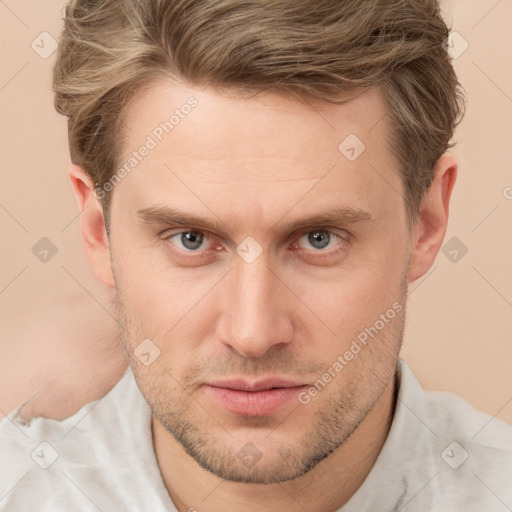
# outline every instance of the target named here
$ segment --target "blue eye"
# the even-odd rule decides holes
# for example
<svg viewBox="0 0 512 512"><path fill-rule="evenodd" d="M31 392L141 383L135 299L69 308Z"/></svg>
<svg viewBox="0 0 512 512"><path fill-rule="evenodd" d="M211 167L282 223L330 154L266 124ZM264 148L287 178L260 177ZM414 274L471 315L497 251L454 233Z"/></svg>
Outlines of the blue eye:
<svg viewBox="0 0 512 512"><path fill-rule="evenodd" d="M182 248L188 251L194 251L194 252L198 249L200 249L205 239L205 234L195 231L187 231L183 232L177 233L167 238L174 243L172 239L177 239Z"/></svg>
<svg viewBox="0 0 512 512"><path fill-rule="evenodd" d="M294 241L290 246L293 251L299 249L298 253L299 257L314 265L322 265L337 261L348 252L350 234L341 235L328 229L321 228L309 229L294 235ZM162 238L170 245L174 255L177 259L182 261L185 266L202 264L205 260L213 261L223 249L222 245L216 242L214 237L197 230L189 230L172 233Z"/></svg>
<svg viewBox="0 0 512 512"><path fill-rule="evenodd" d="M327 248L331 248L332 246L331 242L336 238L341 240L340 236L327 230L314 230L306 233L299 238L299 241L303 239L307 239L307 243L316 250L321 250Z"/></svg>

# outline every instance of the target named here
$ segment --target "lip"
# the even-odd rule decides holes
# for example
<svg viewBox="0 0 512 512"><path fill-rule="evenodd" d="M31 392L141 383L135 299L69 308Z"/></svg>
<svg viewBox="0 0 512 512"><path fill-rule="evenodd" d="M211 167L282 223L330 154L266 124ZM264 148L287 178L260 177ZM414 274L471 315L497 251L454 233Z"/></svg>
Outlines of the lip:
<svg viewBox="0 0 512 512"><path fill-rule="evenodd" d="M252 382L242 379L231 379L214 381L207 384L216 387L234 390L252 392L269 390L275 388L287 388L303 386L305 384L301 382L295 382L281 378L271 377Z"/></svg>
<svg viewBox="0 0 512 512"><path fill-rule="evenodd" d="M217 403L230 412L235 414L249 416L267 416L276 413L292 400L296 398L301 391L308 386L307 384L297 383L282 379L272 378L258 381L253 383L240 379L228 380L213 382L205 386L211 396Z"/></svg>

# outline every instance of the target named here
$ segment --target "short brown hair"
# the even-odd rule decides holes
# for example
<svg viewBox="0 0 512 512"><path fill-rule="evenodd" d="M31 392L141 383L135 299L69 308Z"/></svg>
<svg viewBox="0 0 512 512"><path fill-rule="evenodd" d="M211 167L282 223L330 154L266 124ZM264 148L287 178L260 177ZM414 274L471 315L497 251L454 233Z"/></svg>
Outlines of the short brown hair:
<svg viewBox="0 0 512 512"><path fill-rule="evenodd" d="M117 170L121 149L120 118L135 94L160 77L169 76L192 85L210 84L234 91L256 93L263 90L310 97L333 103L342 103L351 89L378 86L383 94L391 121L390 145L400 164L406 196L405 201L409 221L416 219L421 200L432 179L432 170L440 156L450 147L454 130L463 115L464 99L450 57L442 46L450 34L436 0L71 0L66 9L65 27L61 36L53 76L56 110L67 117L71 160L85 169L97 187L102 187ZM107 223L111 193L101 199Z"/></svg>

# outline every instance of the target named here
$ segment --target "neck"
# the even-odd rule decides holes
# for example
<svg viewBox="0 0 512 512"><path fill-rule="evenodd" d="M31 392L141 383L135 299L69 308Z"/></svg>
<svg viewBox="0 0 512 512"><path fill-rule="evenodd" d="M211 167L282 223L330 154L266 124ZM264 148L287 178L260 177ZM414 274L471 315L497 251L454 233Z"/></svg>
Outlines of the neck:
<svg viewBox="0 0 512 512"><path fill-rule="evenodd" d="M179 512L187 512L191 511L210 512L221 510L228 512L243 510L247 512L258 512L263 509L269 512L286 510L291 512L309 510L336 510L344 505L362 484L373 466L385 442L392 420L395 403L395 378L390 383L371 411L348 439L338 449L303 476L287 482L267 485L237 483L224 480L203 469L197 462L184 451L182 447L154 416L152 424L155 451L164 483L170 496Z"/></svg>

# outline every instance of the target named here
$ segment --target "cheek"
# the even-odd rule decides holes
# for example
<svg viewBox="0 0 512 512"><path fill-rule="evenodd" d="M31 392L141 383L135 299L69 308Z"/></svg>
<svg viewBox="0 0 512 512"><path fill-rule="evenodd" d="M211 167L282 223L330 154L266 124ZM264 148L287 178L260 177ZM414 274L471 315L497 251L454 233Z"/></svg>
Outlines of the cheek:
<svg viewBox="0 0 512 512"><path fill-rule="evenodd" d="M294 283L293 289L303 302L307 306L317 315L335 336L343 342L355 337L365 328L374 324L395 302L404 300L404 283L406 268L406 258L405 245L399 240L382 240L359 251L337 269L313 273L302 274L299 280L293 275L288 276L288 282Z"/></svg>
<svg viewBox="0 0 512 512"><path fill-rule="evenodd" d="M215 303L212 291L222 276L222 272L193 269L173 268L165 260L162 264L162 252L155 248L150 250L145 249L138 252L124 253L116 259L115 268L116 287L118 291L125 318L125 324L130 331L130 335L154 340L163 352L172 345L174 354L179 352L185 355L187 350L193 350L200 341L208 337L215 322Z"/></svg>

